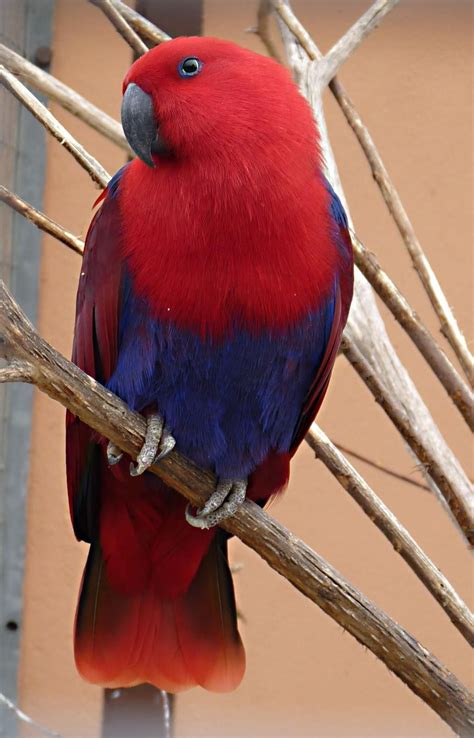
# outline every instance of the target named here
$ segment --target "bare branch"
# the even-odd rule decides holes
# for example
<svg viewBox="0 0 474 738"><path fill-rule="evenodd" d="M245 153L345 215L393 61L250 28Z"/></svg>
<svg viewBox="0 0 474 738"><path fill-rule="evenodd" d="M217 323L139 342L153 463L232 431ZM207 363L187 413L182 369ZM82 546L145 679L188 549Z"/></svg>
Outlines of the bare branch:
<svg viewBox="0 0 474 738"><path fill-rule="evenodd" d="M367 157L373 176L381 191L387 206L399 230L416 270L441 324L441 331L450 344L460 363L469 382L474 386L474 358L468 348L467 343L428 259L425 254L417 237L412 224L382 160L379 152L368 130L341 82L334 78L329 86L337 100Z"/></svg>
<svg viewBox="0 0 474 738"><path fill-rule="evenodd" d="M345 580L340 574L301 541L270 517L254 503L247 501L232 518L225 521L222 526L256 551L277 571L378 657L460 735L469 736L474 728L474 698L462 684L433 656L409 634ZM36 371L35 383L38 388L63 405L135 459L143 443L146 425L143 417L129 410L123 402L64 358L40 337L0 281L0 338L16 359L33 363ZM195 505L201 505L214 488L215 479L209 472L202 471L175 451L150 469Z"/></svg>
<svg viewBox="0 0 474 738"><path fill-rule="evenodd" d="M73 251L81 255L83 254L84 242L69 232L56 222L9 190L0 184L0 201L6 204L29 220L40 229L49 234L60 241Z"/></svg>
<svg viewBox="0 0 474 738"><path fill-rule="evenodd" d="M30 364L26 362L13 361L6 366L0 366L0 383L15 382L32 383L34 380L34 367Z"/></svg>
<svg viewBox="0 0 474 738"><path fill-rule="evenodd" d="M121 13L110 0L90 0L92 3L100 8L114 26L118 32L136 53L139 57L147 52L148 48L145 44L125 19Z"/></svg>
<svg viewBox="0 0 474 738"><path fill-rule="evenodd" d="M356 347L376 377L383 378L383 384L378 380L379 388L383 387L385 400L392 412L393 417L399 416L407 421L410 434L406 439L415 454L423 449L421 469L427 481L455 522L460 525L446 501L457 490L457 496L464 501L460 508L464 509L467 502L469 515L464 518L465 528L458 528L468 540L466 533L472 538L472 486L460 464L441 434L408 373L395 352L376 304L373 291L359 269L355 274L355 290L345 334L351 345ZM308 56L285 23L280 22L282 37L295 78L299 81L301 91L307 98L313 109L318 125L326 175L343 203L348 217L350 227L354 230L348 205L345 198L333 152L330 143L322 105L321 91L318 85L312 84L316 66L310 63ZM309 53L318 56L320 52L312 39L307 40L304 30L285 3L278 3L286 8L284 14L298 31L301 39L307 43ZM445 490L439 490L430 471L434 465L442 474L437 475L445 486ZM374 384L367 381L361 364L355 362L354 366L359 372L371 391L375 390Z"/></svg>
<svg viewBox="0 0 474 738"><path fill-rule="evenodd" d="M319 65L318 74L319 81L322 89L327 86L330 80L336 75L340 68L347 60L371 31L375 29L384 17L392 10L399 0L376 0L370 7L337 42L326 54Z"/></svg>
<svg viewBox="0 0 474 738"><path fill-rule="evenodd" d="M17 706L14 702L7 698L4 694L0 692L0 704L4 706L15 714L18 719L27 724L37 732L45 736L52 738L61 738L61 734L42 725L34 720L21 710Z"/></svg>
<svg viewBox="0 0 474 738"><path fill-rule="evenodd" d="M0 43L0 64L4 65L8 70L59 104L65 109L128 152L131 151L125 138L120 124L103 111L95 106L75 91L48 73L43 71L4 45Z"/></svg>
<svg viewBox="0 0 474 738"><path fill-rule="evenodd" d="M125 3L118 0L111 0L114 7L120 12L123 17L130 25L141 37L146 39L154 45L157 45L172 38Z"/></svg>
<svg viewBox="0 0 474 738"><path fill-rule="evenodd" d="M419 350L441 383L467 423L471 430L474 430L473 395L469 388L461 378L447 357L414 311L387 274L383 271L374 254L368 251L356 236L352 233L352 244L356 264L378 294L390 310L395 318L405 330Z"/></svg>
<svg viewBox="0 0 474 738"><path fill-rule="evenodd" d="M6 69L0 65L0 81L34 116L74 157L79 164L89 173L94 182L105 188L109 180L110 176L97 160L88 153L82 146L34 95Z"/></svg>
<svg viewBox="0 0 474 738"><path fill-rule="evenodd" d="M426 468L429 474L437 486L470 544L474 546L474 498L470 485L466 490L462 487L452 485L451 480L446 477L441 464L436 455L432 454L422 438L414 430L407 415L401 406L394 403L390 398L389 394L361 352L351 340L345 337L342 342L342 350L346 357L356 370L371 391L377 401L388 415L403 437Z"/></svg>
<svg viewBox="0 0 474 738"><path fill-rule="evenodd" d="M431 492L430 488L428 486L405 474L400 473L391 468L377 462L373 459L362 454L337 442L334 442L335 447L340 451L347 456L350 456L385 474L405 483L426 491Z"/></svg>
<svg viewBox="0 0 474 738"><path fill-rule="evenodd" d="M271 0L260 0L260 1L257 11L257 26L247 29L247 32L253 33L259 36L269 56L273 58L280 63L284 63L280 55L273 42L270 31L270 21L273 10Z"/></svg>
<svg viewBox="0 0 474 738"><path fill-rule="evenodd" d="M396 552L401 555L428 590L445 611L455 626L472 647L474 643L474 617L467 606L448 581L419 546L404 527L382 501L318 426L314 422L306 438L317 458L322 460L344 488L392 544Z"/></svg>
<svg viewBox="0 0 474 738"><path fill-rule="evenodd" d="M468 348L464 335L460 329L434 272L419 242L398 194L390 178L379 153L366 127L341 82L334 77L329 86L356 135L367 158L374 178L378 184L388 208L400 232L424 287L437 314L441 324L441 329L457 356L469 382L474 386L474 358ZM312 71L312 83L318 88L312 92L315 96L320 95L323 88L321 84L322 75L329 80L334 73L328 75L325 70L325 60L316 44L304 27L296 17L285 0L272 0L273 5L280 18L296 38L310 60L322 60ZM329 56L334 52L338 44L329 52ZM294 49L289 51L294 57ZM319 68L322 64L323 73ZM298 69L297 76L302 72Z"/></svg>

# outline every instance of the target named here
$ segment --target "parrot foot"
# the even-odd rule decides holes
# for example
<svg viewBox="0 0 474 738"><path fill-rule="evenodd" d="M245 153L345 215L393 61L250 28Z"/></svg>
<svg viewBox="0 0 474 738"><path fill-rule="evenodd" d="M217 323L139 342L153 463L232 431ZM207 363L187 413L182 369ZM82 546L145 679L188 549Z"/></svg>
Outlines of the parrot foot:
<svg viewBox="0 0 474 738"><path fill-rule="evenodd" d="M135 477L140 475L156 462L168 455L174 447L176 443L174 438L164 424L164 420L161 415L154 413L147 416L147 426L145 438L145 442L137 458L137 464L130 463L130 475Z"/></svg>
<svg viewBox="0 0 474 738"><path fill-rule="evenodd" d="M223 520L233 515L245 500L247 487L247 480L243 479L239 480L220 479L215 490L201 509L198 509L195 515L191 513L191 504L187 505L185 514L187 522L194 527L208 529L217 525Z"/></svg>
<svg viewBox="0 0 474 738"><path fill-rule="evenodd" d="M109 465L112 466L120 462L122 458L123 454L121 450L111 441L108 442L106 453Z"/></svg>

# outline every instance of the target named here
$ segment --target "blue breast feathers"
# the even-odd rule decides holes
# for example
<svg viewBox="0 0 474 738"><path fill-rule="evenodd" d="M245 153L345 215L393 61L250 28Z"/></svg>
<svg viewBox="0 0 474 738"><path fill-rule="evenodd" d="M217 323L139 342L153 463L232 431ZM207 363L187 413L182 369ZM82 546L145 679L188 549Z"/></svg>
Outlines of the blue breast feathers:
<svg viewBox="0 0 474 738"><path fill-rule="evenodd" d="M216 342L176 328L171 323L163 324L151 318L146 302L133 293L131 279L127 276L123 283L118 362L107 386L138 412L155 404L177 441L177 449L200 466L213 470L218 476L230 478L245 478L262 462L271 450L287 452L307 394L324 354L333 321L334 301L333 296L285 334L262 333L256 336L239 329L224 340Z"/></svg>

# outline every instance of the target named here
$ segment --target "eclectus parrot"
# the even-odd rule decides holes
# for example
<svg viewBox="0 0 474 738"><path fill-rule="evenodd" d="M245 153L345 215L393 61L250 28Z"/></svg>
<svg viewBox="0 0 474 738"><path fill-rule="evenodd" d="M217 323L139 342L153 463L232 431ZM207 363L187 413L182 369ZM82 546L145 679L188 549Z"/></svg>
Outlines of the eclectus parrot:
<svg viewBox="0 0 474 738"><path fill-rule="evenodd" d="M233 586L227 560L227 534L217 526L247 498L263 504L288 484L289 464L315 416L326 391L350 305L353 282L352 250L343 207L323 175L317 132L310 108L284 68L270 59L219 39L192 37L174 39L151 50L133 64L123 83L122 123L127 139L137 156L111 179L88 231L77 297L73 362L148 418L146 440L136 464L74 416L67 415L67 468L70 509L76 537L91 543L76 616L75 655L79 672L91 682L113 687L149 682L172 693L198 684L212 691L229 691L239 684L245 668L245 655L237 627ZM202 510L192 511L183 497L145 469L174 447L218 478L217 487Z"/></svg>

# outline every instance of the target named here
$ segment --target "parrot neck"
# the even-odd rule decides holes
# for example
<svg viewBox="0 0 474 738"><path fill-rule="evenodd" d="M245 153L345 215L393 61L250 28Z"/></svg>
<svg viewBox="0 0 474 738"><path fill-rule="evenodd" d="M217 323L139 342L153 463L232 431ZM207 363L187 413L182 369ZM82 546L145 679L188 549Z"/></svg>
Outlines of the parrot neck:
<svg viewBox="0 0 474 738"><path fill-rule="evenodd" d="M203 171L183 163L164 161L153 170L135 159L126 169L120 188L120 207L123 235L123 252L137 293L147 300L156 318L201 335L219 338L238 328L256 332L263 330L286 331L322 303L332 290L339 266L339 255L330 212L329 195L322 178L309 163L297 169L259 172L252 172L249 162L231 177L221 168Z"/></svg>

